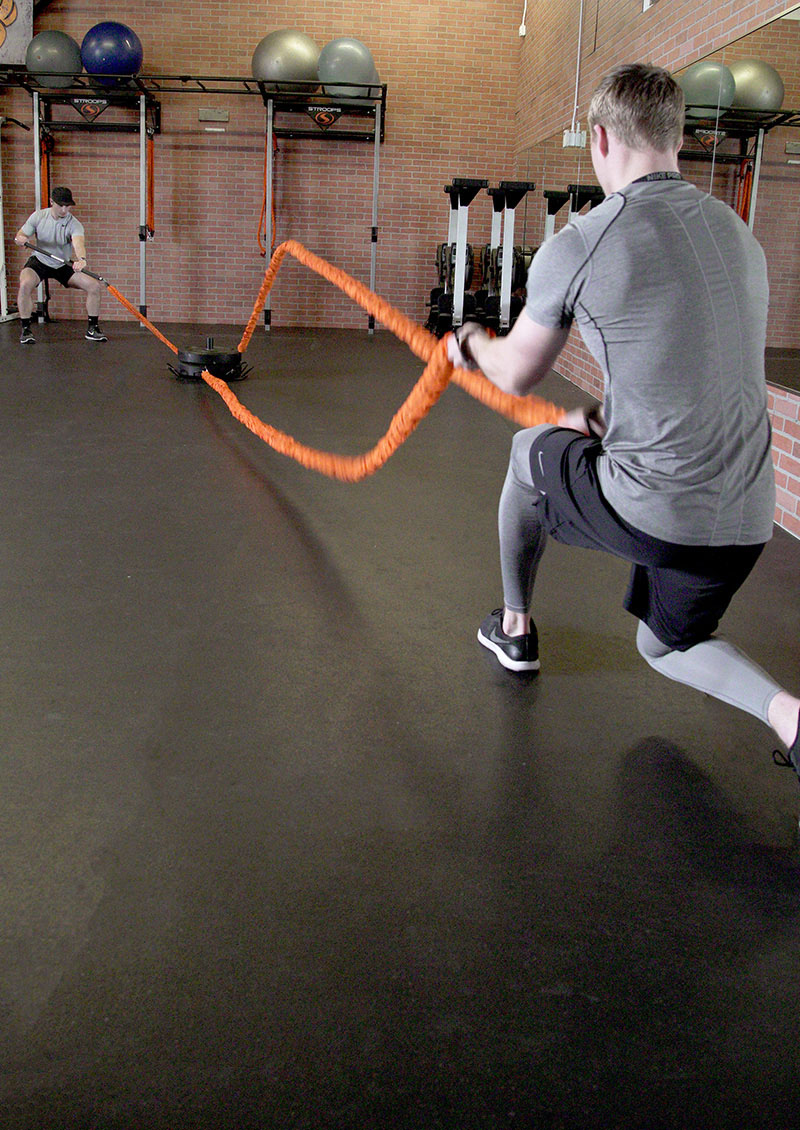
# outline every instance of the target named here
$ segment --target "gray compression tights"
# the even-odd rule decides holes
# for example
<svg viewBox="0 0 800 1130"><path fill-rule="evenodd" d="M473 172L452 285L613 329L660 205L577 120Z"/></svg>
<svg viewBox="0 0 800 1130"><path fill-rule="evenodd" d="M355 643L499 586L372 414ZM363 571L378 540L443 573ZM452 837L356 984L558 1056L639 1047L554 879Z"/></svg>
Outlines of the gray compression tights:
<svg viewBox="0 0 800 1130"><path fill-rule="evenodd" d="M683 651L672 650L661 642L644 623L640 621L637 634L637 648L649 665L664 676L708 694L747 712L768 724L768 707L774 696L782 689L770 676L731 643L716 636ZM529 456L531 440L542 429L529 429L515 434L508 470L499 505L499 532L501 567L505 607L512 611L527 612L530 608L537 571L548 536L539 519L538 496L531 478Z"/></svg>

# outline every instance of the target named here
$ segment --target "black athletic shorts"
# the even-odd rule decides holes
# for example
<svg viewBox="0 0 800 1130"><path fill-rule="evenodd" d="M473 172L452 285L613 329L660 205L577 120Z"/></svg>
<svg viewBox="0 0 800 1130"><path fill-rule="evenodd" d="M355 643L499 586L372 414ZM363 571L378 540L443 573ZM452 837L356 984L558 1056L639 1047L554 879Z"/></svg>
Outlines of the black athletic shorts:
<svg viewBox="0 0 800 1130"><path fill-rule="evenodd" d="M633 564L623 607L645 623L666 646L683 651L712 635L730 602L751 571L763 549L763 545L708 547L679 545L657 539L627 524L603 497L596 464L602 449L599 441L560 427L541 433L531 446L530 463L534 486L540 491L543 522L550 536L565 544L607 551Z"/></svg>
<svg viewBox="0 0 800 1130"><path fill-rule="evenodd" d="M75 272L70 264L64 264L56 268L50 266L44 263L37 256L33 255L25 262L24 267L34 270L42 281L46 279L55 279L64 287L68 286L70 279Z"/></svg>

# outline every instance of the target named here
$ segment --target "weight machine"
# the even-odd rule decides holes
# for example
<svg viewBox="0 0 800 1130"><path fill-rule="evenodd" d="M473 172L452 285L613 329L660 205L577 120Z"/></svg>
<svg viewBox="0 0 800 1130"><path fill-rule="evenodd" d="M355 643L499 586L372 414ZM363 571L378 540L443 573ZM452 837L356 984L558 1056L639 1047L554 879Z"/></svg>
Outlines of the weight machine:
<svg viewBox="0 0 800 1130"><path fill-rule="evenodd" d="M497 332L504 333L510 328L521 310L521 302L511 291L524 287L528 269L534 254L533 248L515 245L515 216L516 208L528 192L535 190L535 183L527 181L501 181L498 187L487 189L493 208L490 246L484 251L484 259L487 263L491 288L499 293L488 293L484 305L486 325Z"/></svg>
<svg viewBox="0 0 800 1130"><path fill-rule="evenodd" d="M546 210L544 240L551 238L555 233L555 217L564 205L569 204L568 223L575 219L587 203L593 208L605 199L605 192L597 185L569 184L566 191L556 190L543 190L542 194L546 201Z"/></svg>

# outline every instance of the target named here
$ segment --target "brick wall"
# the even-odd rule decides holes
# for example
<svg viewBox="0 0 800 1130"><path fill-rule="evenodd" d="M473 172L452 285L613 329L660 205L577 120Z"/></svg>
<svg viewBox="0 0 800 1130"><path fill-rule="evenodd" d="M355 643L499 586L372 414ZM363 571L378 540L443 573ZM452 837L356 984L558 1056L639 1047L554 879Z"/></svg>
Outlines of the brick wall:
<svg viewBox="0 0 800 1130"><path fill-rule="evenodd" d="M785 529L800 538L800 395L769 388L769 406L773 427L773 455L776 471L777 500L776 521Z"/></svg>

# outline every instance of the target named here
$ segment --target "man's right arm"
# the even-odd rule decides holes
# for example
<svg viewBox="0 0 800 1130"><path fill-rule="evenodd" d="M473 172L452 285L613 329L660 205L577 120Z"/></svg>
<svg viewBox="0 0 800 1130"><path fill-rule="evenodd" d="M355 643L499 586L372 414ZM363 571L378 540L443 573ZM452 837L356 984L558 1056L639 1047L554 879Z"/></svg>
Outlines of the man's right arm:
<svg viewBox="0 0 800 1130"><path fill-rule="evenodd" d="M477 323L467 323L449 339L448 352L450 360L457 365L478 367L490 381L503 391L518 396L526 395L552 368L568 337L569 328L548 328L533 321L523 310L508 335L492 339Z"/></svg>
<svg viewBox="0 0 800 1130"><path fill-rule="evenodd" d="M36 231L35 225L31 221L30 217L23 226L19 230L14 237L17 244L23 246L35 235Z"/></svg>

